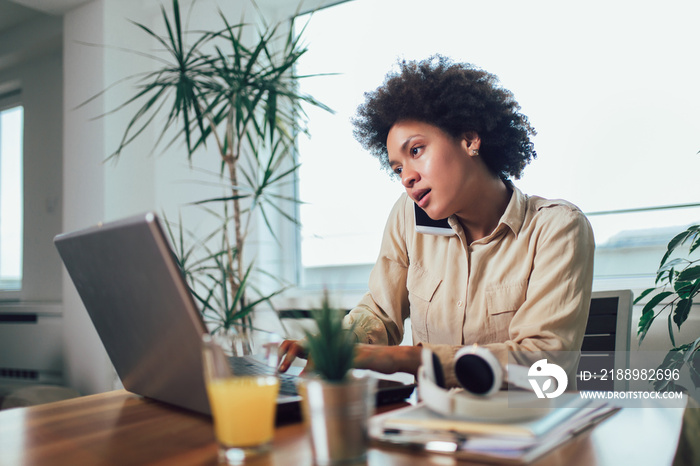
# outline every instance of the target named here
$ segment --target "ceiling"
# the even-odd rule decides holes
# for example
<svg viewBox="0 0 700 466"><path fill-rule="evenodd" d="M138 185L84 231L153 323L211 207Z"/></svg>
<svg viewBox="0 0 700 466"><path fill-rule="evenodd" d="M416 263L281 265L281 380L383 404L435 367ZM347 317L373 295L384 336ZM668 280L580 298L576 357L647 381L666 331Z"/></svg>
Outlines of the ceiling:
<svg viewBox="0 0 700 466"><path fill-rule="evenodd" d="M0 0L0 31L8 29L40 16L42 14L60 16L73 9L92 0ZM311 7L309 9L321 8L338 3L341 3L347 0L313 0L305 3ZM277 9L280 5L279 0L258 0L258 5L272 9Z"/></svg>
<svg viewBox="0 0 700 466"><path fill-rule="evenodd" d="M43 14L54 15L59 16L72 9L91 0L0 0L0 31L12 28L37 17Z"/></svg>
<svg viewBox="0 0 700 466"><path fill-rule="evenodd" d="M61 15L74 8L92 0L0 0L0 3L14 3L41 12L54 15Z"/></svg>
<svg viewBox="0 0 700 466"><path fill-rule="evenodd" d="M0 31L11 28L29 20L30 20L39 15L39 13L34 10L19 5L8 0L0 0Z"/></svg>

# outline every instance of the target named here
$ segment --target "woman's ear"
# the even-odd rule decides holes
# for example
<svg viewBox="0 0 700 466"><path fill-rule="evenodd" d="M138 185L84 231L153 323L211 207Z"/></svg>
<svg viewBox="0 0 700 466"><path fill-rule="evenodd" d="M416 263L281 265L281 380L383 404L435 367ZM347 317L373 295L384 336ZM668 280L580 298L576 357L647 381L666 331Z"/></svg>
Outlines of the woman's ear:
<svg viewBox="0 0 700 466"><path fill-rule="evenodd" d="M481 140L478 134L473 131L469 131L464 134L463 139L463 143L468 155L473 156L478 155L480 146Z"/></svg>

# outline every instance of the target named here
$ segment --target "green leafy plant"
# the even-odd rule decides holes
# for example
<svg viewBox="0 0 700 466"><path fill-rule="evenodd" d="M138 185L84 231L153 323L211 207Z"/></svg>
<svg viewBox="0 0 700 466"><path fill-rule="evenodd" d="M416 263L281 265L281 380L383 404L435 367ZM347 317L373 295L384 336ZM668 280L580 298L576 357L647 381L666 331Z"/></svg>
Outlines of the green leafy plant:
<svg viewBox="0 0 700 466"><path fill-rule="evenodd" d="M221 216L221 228L213 230L206 238L199 238L184 227L181 219L177 224L166 220L165 224L171 242L174 246L176 259L194 297L200 304L200 310L212 333L232 329L239 331L246 331L252 328L250 317L258 305L283 292L287 288L280 282L280 288L272 293L263 293L254 289L257 298L244 300L243 293L249 286L249 278L254 270L253 263L249 264L241 281L227 260L227 249L225 244L211 244L212 240L224 241L227 234L221 230L230 222ZM235 285L237 291L234 296L231 292L230 283ZM268 275L265 271L254 269L259 273Z"/></svg>
<svg viewBox="0 0 700 466"><path fill-rule="evenodd" d="M674 335L674 323L678 330L688 318L693 303L700 292L700 258L693 259L694 255L700 248L700 225L693 225L677 235L669 242L656 274L655 287L644 290L635 300L635 304L648 296L651 296L642 311L637 332L640 346L655 319L663 313L668 312L667 321L668 333L672 346L659 368L664 369L681 369L687 365L691 378L696 387L700 387L700 337L689 343L679 344ZM686 389L671 380L655 381L655 389L660 390ZM685 244L689 245L687 255L673 258L675 252Z"/></svg>
<svg viewBox="0 0 700 466"><path fill-rule="evenodd" d="M351 328L343 328L343 312L330 306L328 296L324 296L321 308L310 311L316 328L310 331L306 331L306 338L308 346L308 355L314 366L314 372L324 379L331 382L339 382L344 381L353 365L355 353L356 337Z"/></svg>
<svg viewBox="0 0 700 466"><path fill-rule="evenodd" d="M214 31L185 31L178 0L172 0L172 14L161 7L165 34L160 34L145 25L133 22L146 36L157 42L161 53L134 52L154 59L156 70L130 77L136 84L136 93L113 111L136 107L133 116L127 125L118 147L110 158L118 158L126 147L149 127L155 126L158 137L154 149L168 138L167 147L184 140L184 151L189 162L207 147L216 147L220 164L219 185L226 186L220 195L192 202L215 216L218 227L198 239L180 221L178 234L170 230L181 266L206 319L217 329L248 321L255 306L268 301L282 290L266 294L252 289L251 276L260 271L245 257L245 248L254 218L259 214L272 236L276 238L269 215L273 211L292 222L297 220L289 213L298 201L295 195L284 194L282 187L291 183L299 164L295 161L294 141L297 134L306 131L302 102L331 111L312 97L300 92L294 66L307 51L293 31L281 34L280 24L262 27L255 40L243 40L248 24L232 24L219 11L222 27ZM256 292L256 298L247 297L251 290Z"/></svg>

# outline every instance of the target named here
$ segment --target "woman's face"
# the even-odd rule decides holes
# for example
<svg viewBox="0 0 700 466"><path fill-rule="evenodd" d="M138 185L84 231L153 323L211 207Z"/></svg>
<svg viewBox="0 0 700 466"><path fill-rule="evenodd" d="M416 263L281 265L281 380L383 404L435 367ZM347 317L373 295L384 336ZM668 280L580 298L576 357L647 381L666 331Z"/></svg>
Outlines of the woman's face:
<svg viewBox="0 0 700 466"><path fill-rule="evenodd" d="M480 143L478 136L456 139L435 126L417 121L408 120L397 122L390 130L387 140L387 145L390 167L400 178L410 198L433 219L442 219L454 214L467 217L479 197L479 181L492 176L481 159L473 153L478 150Z"/></svg>

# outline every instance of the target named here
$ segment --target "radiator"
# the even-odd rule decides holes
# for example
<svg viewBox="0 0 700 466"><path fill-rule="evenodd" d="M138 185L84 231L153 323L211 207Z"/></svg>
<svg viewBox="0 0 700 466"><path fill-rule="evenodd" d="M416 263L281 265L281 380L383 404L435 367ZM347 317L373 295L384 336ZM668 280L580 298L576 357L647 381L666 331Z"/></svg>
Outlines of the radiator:
<svg viewBox="0 0 700 466"><path fill-rule="evenodd" d="M0 303L0 385L35 384L63 384L62 309L60 303Z"/></svg>

